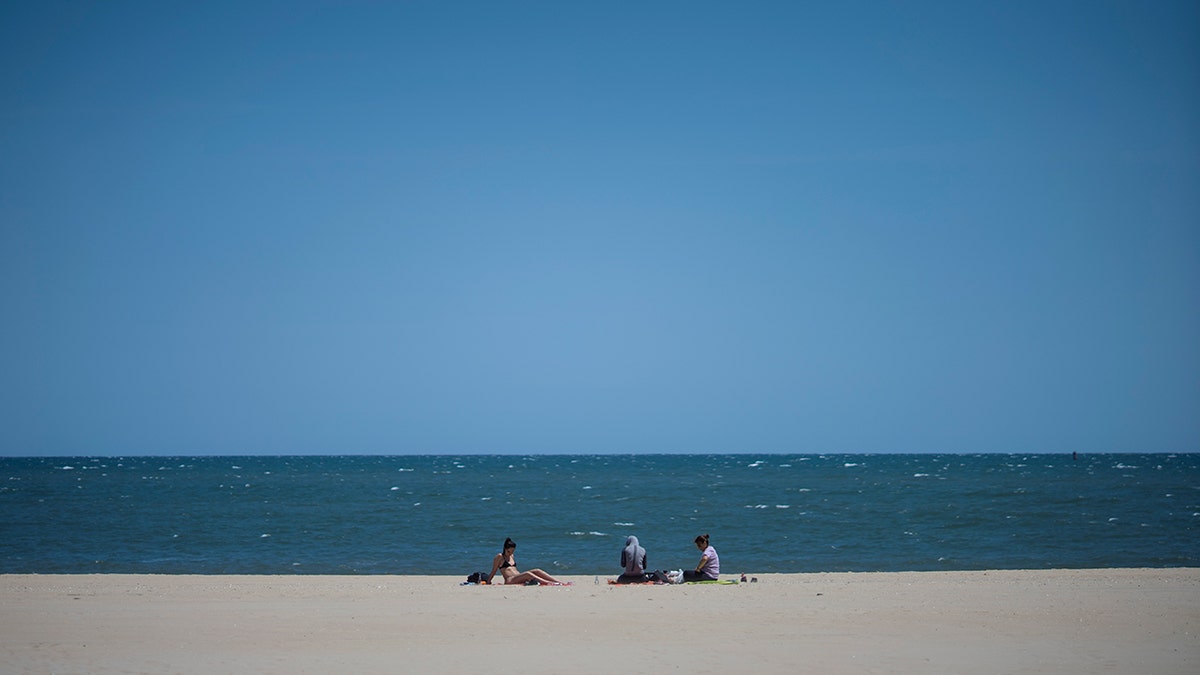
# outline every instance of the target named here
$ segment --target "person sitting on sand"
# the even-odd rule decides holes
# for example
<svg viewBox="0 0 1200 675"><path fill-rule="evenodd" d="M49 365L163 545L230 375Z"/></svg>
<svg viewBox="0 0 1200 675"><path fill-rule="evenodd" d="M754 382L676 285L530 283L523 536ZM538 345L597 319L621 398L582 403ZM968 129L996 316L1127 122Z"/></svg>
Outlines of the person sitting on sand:
<svg viewBox="0 0 1200 675"><path fill-rule="evenodd" d="M695 570L687 570L683 572L685 582L717 580L719 575L719 559L715 550L709 543L709 534L703 534L696 537L694 541L698 549L702 551L702 556Z"/></svg>
<svg viewBox="0 0 1200 675"><path fill-rule="evenodd" d="M646 563L646 550L640 546L637 537L632 535L627 538L625 547L621 554L621 561L624 571L616 580L616 584L643 583L652 579L645 573Z"/></svg>
<svg viewBox="0 0 1200 675"><path fill-rule="evenodd" d="M522 573L516 569L514 555L516 544L510 538L506 538L502 552L494 557L492 570L489 575L490 582L495 584L495 575L498 569L502 576L504 584L508 585L535 582L540 585L568 585L551 576L540 569L535 569Z"/></svg>

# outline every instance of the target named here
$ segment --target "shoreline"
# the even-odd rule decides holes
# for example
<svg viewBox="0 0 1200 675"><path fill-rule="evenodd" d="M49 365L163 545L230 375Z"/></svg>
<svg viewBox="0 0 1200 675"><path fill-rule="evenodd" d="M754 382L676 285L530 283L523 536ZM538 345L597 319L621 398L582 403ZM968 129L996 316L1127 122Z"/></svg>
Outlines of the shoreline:
<svg viewBox="0 0 1200 675"><path fill-rule="evenodd" d="M0 572L0 579L24 577L28 578L121 577L170 578L174 577L219 578L259 578L300 579L308 578L367 579L389 578L394 579L445 579L463 581L467 575L461 574L388 573L268 572L96 572L20 572ZM1172 566L1122 566L1023 568L943 569L870 570L866 571L851 570L784 572L774 571L745 573L748 580L751 576L796 577L846 575L926 575L949 574L1043 573L1108 571L1112 572L1133 571L1145 572L1183 570L1194 570L1200 573L1200 566L1176 565ZM557 577L592 581L596 574L589 572L561 572L551 569L546 571ZM741 573L721 573L721 581L739 579ZM607 571L599 574L600 579L616 579L617 573L611 572L611 564Z"/></svg>
<svg viewBox="0 0 1200 675"><path fill-rule="evenodd" d="M462 586L460 576L355 575L0 574L0 660L14 672L397 672L564 672L657 671L674 668L703 672L919 672L1200 673L1200 568L1102 568L1095 569L904 572L749 573L760 582L732 585L609 586L605 577L565 575L575 585L562 587Z"/></svg>

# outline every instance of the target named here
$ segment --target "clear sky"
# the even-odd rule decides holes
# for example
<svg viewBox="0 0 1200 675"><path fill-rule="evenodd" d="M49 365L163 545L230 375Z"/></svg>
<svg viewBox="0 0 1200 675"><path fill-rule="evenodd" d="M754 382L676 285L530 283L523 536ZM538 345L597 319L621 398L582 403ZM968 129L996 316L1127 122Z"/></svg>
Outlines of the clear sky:
<svg viewBox="0 0 1200 675"><path fill-rule="evenodd" d="M880 2L278 2L3 2L0 11L0 454L789 452L1200 451L1200 4L1193 2Z"/></svg>

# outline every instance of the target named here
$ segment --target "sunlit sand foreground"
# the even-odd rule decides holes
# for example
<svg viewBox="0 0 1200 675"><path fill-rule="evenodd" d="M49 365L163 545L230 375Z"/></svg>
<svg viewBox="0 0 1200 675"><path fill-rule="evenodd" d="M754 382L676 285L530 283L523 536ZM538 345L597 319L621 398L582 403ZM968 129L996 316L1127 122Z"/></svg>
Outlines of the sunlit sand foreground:
<svg viewBox="0 0 1200 675"><path fill-rule="evenodd" d="M355 576L0 575L0 663L4 672L162 673L423 672L554 673L570 672L805 673L921 672L926 673L1200 673L1200 569L1081 570L893 573L757 574L758 584L616 587L591 577L570 577L573 587L459 586L460 577Z"/></svg>

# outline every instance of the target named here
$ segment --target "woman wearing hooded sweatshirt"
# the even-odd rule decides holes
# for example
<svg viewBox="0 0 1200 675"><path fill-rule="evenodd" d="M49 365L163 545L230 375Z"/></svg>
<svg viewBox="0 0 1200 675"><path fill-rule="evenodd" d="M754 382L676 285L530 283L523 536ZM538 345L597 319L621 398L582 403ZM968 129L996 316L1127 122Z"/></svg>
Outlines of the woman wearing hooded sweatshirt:
<svg viewBox="0 0 1200 675"><path fill-rule="evenodd" d="M641 583L652 580L645 572L646 564L646 550L640 546L637 537L632 535L627 538L625 547L621 554L621 563L625 571L617 578L616 584Z"/></svg>

